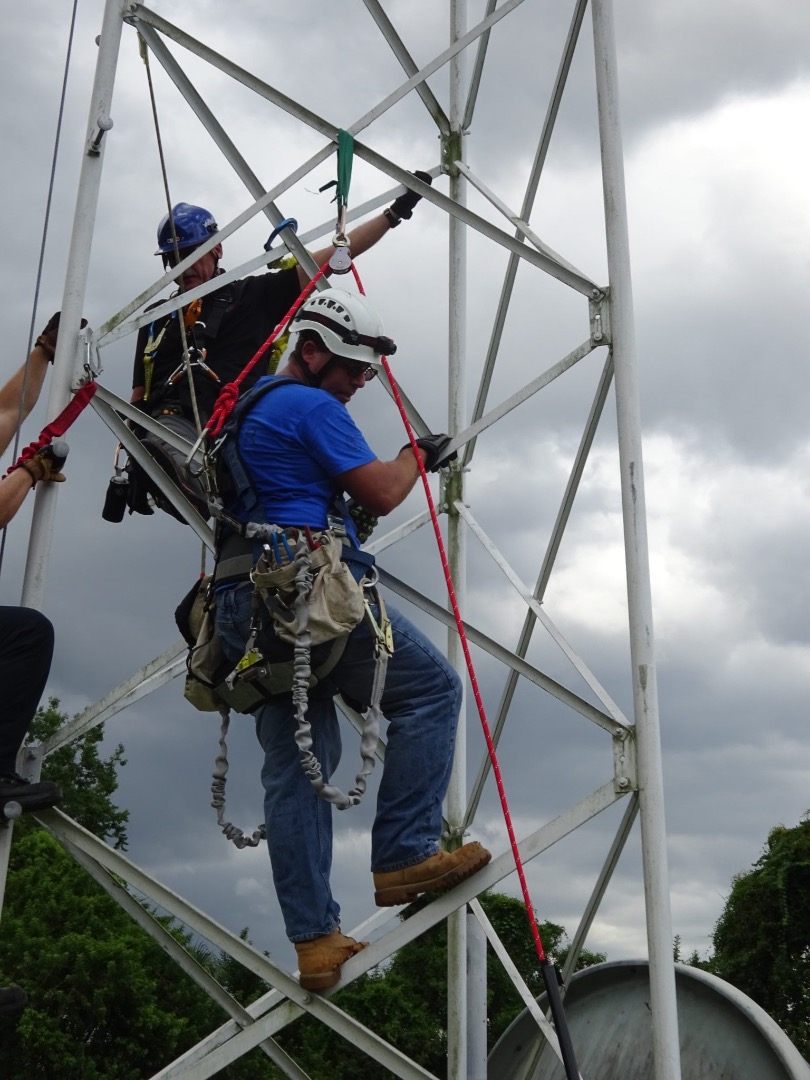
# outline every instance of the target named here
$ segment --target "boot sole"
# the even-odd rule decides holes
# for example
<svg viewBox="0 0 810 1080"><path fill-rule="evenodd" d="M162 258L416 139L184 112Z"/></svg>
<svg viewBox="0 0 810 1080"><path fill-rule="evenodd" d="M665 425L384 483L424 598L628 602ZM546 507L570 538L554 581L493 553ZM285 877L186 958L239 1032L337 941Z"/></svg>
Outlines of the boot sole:
<svg viewBox="0 0 810 1080"><path fill-rule="evenodd" d="M490 862L491 853L482 848L474 857L435 878L413 883L391 886L375 891L375 902L377 906L397 906L408 903L416 899L423 893L448 891L471 876Z"/></svg>
<svg viewBox="0 0 810 1080"><path fill-rule="evenodd" d="M299 973L299 984L303 989L316 992L328 989L335 985L340 981L341 974L340 965L336 969L324 972L305 974Z"/></svg>

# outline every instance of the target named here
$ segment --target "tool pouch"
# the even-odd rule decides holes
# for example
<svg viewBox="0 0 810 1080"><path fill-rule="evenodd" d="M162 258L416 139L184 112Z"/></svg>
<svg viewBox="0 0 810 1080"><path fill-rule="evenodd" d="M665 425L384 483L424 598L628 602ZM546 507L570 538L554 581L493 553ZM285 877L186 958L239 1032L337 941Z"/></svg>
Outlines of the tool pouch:
<svg viewBox="0 0 810 1080"><path fill-rule="evenodd" d="M355 579L346 563L342 561L343 543L334 533L326 531L312 534L318 546L309 551L303 537L299 537L295 558L279 566L277 556L266 549L251 576L255 588L271 615L275 632L279 639L293 645L297 642L299 629L295 608L295 602L301 587L307 590L307 626L313 647L348 634L359 625L364 615L364 601L362 585Z"/></svg>
<svg viewBox="0 0 810 1080"><path fill-rule="evenodd" d="M179 629L189 646L184 696L199 711L216 712L223 703L236 712L249 713L265 700L267 696L260 687L241 681L230 688L225 681L233 666L223 651L220 640L215 631L215 622L210 575L198 580L176 610L175 617Z"/></svg>

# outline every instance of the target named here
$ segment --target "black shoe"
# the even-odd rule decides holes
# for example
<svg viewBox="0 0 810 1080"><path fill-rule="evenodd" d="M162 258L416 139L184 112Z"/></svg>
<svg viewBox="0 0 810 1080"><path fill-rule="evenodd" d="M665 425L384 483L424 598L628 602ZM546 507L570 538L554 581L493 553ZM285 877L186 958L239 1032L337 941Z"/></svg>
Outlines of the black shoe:
<svg viewBox="0 0 810 1080"><path fill-rule="evenodd" d="M7 987L0 987L0 1013L11 1013L16 1012L24 1008L28 1000L27 995L23 989L15 985Z"/></svg>
<svg viewBox="0 0 810 1080"><path fill-rule="evenodd" d="M28 811L48 808L58 804L62 801L62 792L56 783L49 781L43 781L36 783L32 783L15 773L4 775L0 775L0 808L7 802L13 801L19 803L23 811Z"/></svg>

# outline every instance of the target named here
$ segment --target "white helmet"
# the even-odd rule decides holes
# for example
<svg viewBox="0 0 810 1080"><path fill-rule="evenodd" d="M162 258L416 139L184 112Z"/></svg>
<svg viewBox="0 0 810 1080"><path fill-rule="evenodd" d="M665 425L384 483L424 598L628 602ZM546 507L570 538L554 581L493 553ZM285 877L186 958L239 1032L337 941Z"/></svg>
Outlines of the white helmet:
<svg viewBox="0 0 810 1080"><path fill-rule="evenodd" d="M364 296L337 288L330 288L311 297L302 305L292 322L290 329L295 332L307 329L317 332L330 352L336 355L381 367L381 355L391 356L397 351L395 343L384 335L381 317Z"/></svg>

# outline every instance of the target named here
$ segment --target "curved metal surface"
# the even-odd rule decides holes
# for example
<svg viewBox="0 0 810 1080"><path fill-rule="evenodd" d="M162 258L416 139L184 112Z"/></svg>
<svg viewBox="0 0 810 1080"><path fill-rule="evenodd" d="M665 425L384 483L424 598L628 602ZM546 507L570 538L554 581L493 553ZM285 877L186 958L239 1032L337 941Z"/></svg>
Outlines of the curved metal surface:
<svg viewBox="0 0 810 1080"><path fill-rule="evenodd" d="M690 1080L810 1080L810 1067L784 1032L757 1004L730 984L699 969L675 963L682 1072ZM648 963L645 959L608 962L575 973L565 998L565 1006L582 1080L647 1080L654 1075ZM509 1027L488 1056L488 1080L565 1080L563 1067L546 1043L541 1049L538 1028L526 1010ZM545 994L537 999L545 1007Z"/></svg>

